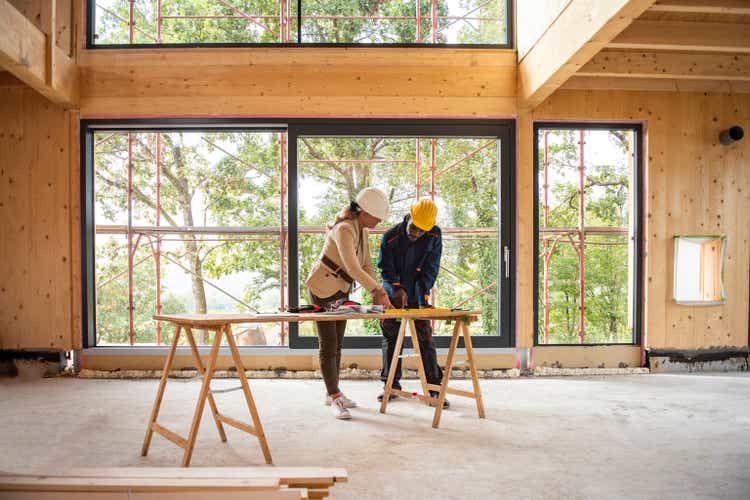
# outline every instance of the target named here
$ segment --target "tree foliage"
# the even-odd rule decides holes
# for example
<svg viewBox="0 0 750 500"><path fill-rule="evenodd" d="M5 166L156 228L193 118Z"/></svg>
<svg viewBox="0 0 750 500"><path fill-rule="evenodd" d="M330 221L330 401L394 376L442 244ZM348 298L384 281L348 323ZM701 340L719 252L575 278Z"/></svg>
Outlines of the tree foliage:
<svg viewBox="0 0 750 500"><path fill-rule="evenodd" d="M437 28L434 37L431 30L431 7L429 1L420 1L419 38L417 34L416 1L410 0L302 0L302 43L416 43L500 44L505 42L505 0L441 0L436 2ZM135 0L133 14L135 24L132 43L147 44L160 43L272 43L297 41L297 0L291 0L288 19L286 5L282 10L283 23L290 23L289 37L280 34L280 3L275 0L161 0L161 24L158 23L158 0ZM129 0L97 0L96 5L96 44L131 44L129 27L130 5ZM458 19L461 15L473 19Z"/></svg>

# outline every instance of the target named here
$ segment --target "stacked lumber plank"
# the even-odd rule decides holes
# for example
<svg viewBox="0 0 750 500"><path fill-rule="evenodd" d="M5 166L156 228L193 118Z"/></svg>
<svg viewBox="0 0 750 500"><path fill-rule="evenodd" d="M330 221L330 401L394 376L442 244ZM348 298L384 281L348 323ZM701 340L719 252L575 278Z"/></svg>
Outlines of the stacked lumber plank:
<svg viewBox="0 0 750 500"><path fill-rule="evenodd" d="M348 481L345 469L313 467L218 467L196 468L125 468L91 468L28 474L13 474L0 472L0 497L4 500L59 500L73 498L87 500L253 500L267 499L292 500L325 498L334 484Z"/></svg>

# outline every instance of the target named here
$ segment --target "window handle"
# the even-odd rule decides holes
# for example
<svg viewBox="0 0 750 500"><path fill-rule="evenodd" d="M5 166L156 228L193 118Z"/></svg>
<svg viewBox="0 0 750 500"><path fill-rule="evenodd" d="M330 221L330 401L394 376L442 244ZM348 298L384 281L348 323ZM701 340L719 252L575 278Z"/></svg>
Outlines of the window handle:
<svg viewBox="0 0 750 500"><path fill-rule="evenodd" d="M505 278L509 278L510 274L510 251L508 247L509 246L504 246L504 254L505 274Z"/></svg>

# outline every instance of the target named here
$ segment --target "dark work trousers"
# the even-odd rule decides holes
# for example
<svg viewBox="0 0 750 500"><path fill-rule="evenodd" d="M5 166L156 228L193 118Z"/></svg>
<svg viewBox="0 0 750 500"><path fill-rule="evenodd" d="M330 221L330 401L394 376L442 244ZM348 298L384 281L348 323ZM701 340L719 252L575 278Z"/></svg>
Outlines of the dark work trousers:
<svg viewBox="0 0 750 500"><path fill-rule="evenodd" d="M415 320L415 324L422 362L425 370L427 382L431 384L441 385L443 373L438 364L436 350L432 341L432 328L430 320ZM389 319L383 321L381 325L383 336L382 343L383 365L381 373L381 380L386 384L395 349L401 321ZM394 388L401 389L400 380L402 373L402 362L399 358L393 384ZM405 338L412 338L408 329Z"/></svg>
<svg viewBox="0 0 750 500"><path fill-rule="evenodd" d="M339 370L341 359L341 352L346 326L346 321L325 321L321 322L315 322L319 340L319 359L321 372L329 395L337 394L340 392L339 385ZM343 292L339 292L327 298L320 298L311 293L309 293L312 302L324 308L329 304L341 298L348 298L348 294Z"/></svg>

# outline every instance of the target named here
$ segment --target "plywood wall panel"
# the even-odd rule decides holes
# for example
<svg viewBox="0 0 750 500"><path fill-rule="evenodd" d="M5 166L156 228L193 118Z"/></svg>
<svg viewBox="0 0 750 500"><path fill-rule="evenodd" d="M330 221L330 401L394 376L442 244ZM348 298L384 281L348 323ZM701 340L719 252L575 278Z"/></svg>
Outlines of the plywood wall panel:
<svg viewBox="0 0 750 500"><path fill-rule="evenodd" d="M645 227L645 333L647 346L655 348L702 348L714 346L743 346L748 344L748 317L750 277L750 193L750 141L745 140L727 147L719 144L718 135L723 128L738 124L750 130L750 95L564 90L557 92L534 111L532 119L540 121L641 121L646 131ZM725 286L728 297L724 305L705 307L677 305L672 299L673 239L674 234L725 234L729 238L725 267ZM518 332L519 344L530 341L533 331L528 327ZM533 232L523 225L519 227L519 239L533 238ZM519 285L519 305L534 290ZM524 157L519 155L519 169L533 168ZM522 125L520 134L532 134L531 126Z"/></svg>
<svg viewBox="0 0 750 500"><path fill-rule="evenodd" d="M32 89L18 87L0 89L0 163L0 232L3 236L0 245L0 349L42 349L63 350L72 348L74 338L80 337L79 330L74 330L73 310L75 293L80 294L80 288L74 289L71 254L78 246L77 235L72 234L71 195L76 194L71 188L71 172L78 169L78 161L71 149L71 129L78 126L71 113L51 103Z"/></svg>
<svg viewBox="0 0 750 500"><path fill-rule="evenodd" d="M235 49L220 51L212 49L176 49L172 51L85 51L78 57L81 64L81 113L82 117L241 116L436 117L509 117L516 114L516 83L515 52L506 50L443 49L439 50L411 49L374 50L369 48L306 48L302 49Z"/></svg>

